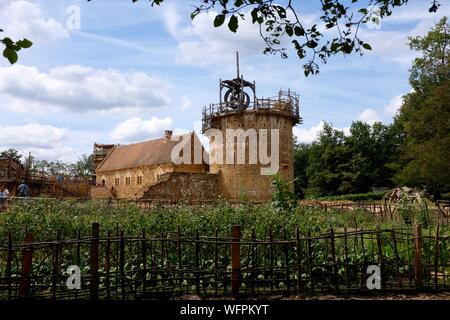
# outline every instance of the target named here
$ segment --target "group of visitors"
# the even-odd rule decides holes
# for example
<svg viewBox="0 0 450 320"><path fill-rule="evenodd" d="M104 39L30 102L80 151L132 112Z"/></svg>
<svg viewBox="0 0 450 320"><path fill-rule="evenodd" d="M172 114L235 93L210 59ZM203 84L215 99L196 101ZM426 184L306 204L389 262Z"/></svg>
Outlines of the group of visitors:
<svg viewBox="0 0 450 320"><path fill-rule="evenodd" d="M0 188L0 211L6 208L7 204L7 199L9 198L10 194L9 190L8 189L4 189L3 192Z"/></svg>
<svg viewBox="0 0 450 320"><path fill-rule="evenodd" d="M7 208L8 200L10 196L10 194L9 190L5 188L6 189L0 189L0 211L1 211ZM19 198L20 197L29 197L29 188L25 181L22 181L20 185L19 185L17 189Z"/></svg>
<svg viewBox="0 0 450 320"><path fill-rule="evenodd" d="M0 211L6 208L6 207L8 203L8 199L11 195L8 189L2 189L1 187L0 192ZM17 188L18 193L19 197L24 198L26 198L30 196L30 189L27 184L23 180Z"/></svg>

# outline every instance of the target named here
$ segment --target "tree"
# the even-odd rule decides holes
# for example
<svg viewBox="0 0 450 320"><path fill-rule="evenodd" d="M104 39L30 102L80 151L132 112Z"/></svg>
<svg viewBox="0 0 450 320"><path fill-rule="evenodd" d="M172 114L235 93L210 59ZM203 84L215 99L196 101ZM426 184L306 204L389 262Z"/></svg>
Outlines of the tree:
<svg viewBox="0 0 450 320"><path fill-rule="evenodd" d="M311 148L309 144L304 143L300 143L295 145L294 154L294 174L295 178L294 183L294 189L296 194L300 199L304 198L306 190L308 186L308 178L306 170L308 163Z"/></svg>
<svg viewBox="0 0 450 320"><path fill-rule="evenodd" d="M425 37L410 38L410 47L423 55L415 60L411 69L410 81L414 91L406 95L398 116L396 120L397 124L402 127L405 132L405 147L402 153L403 165L396 177L399 182L407 185L427 188L438 199L441 193L450 191L450 141L450 29L447 18L443 18Z"/></svg>
<svg viewBox="0 0 450 320"><path fill-rule="evenodd" d="M294 169L296 180L296 192L300 195L304 192L311 196L335 195L349 193L362 193L369 192L373 186L386 187L393 186L393 177L399 167L399 151L403 147L404 133L397 124L385 125L378 122L372 125L367 124L357 120L350 126L350 133L347 137L343 131L334 129L331 124L325 123L323 130L320 134L318 140L310 144L297 144L294 156Z"/></svg>
<svg viewBox="0 0 450 320"><path fill-rule="evenodd" d="M420 57L416 58L410 71L410 75L409 79L412 87L416 92L423 93L432 86L450 80L450 26L447 22L447 17L443 17L436 25L433 29L429 31L427 35L423 37L419 37L409 38L409 45L412 50L418 51L424 54Z"/></svg>
<svg viewBox="0 0 450 320"><path fill-rule="evenodd" d="M70 173L70 164L64 162L59 160L53 161L41 160L37 160L34 165L35 170L52 176L61 175L69 175Z"/></svg>
<svg viewBox="0 0 450 320"><path fill-rule="evenodd" d="M22 156L16 149L10 148L10 149L0 152L0 158L7 159L9 158L15 161L20 163L21 161Z"/></svg>
<svg viewBox="0 0 450 320"><path fill-rule="evenodd" d="M348 177L352 187L352 192L357 193L362 193L369 192L373 186L384 187L389 187L393 185L392 179L396 171L399 151L403 145L403 136L394 125L387 125L377 122L372 125L359 121L351 123L350 134L346 139L345 143L349 152L351 165L349 169Z"/></svg>
<svg viewBox="0 0 450 320"><path fill-rule="evenodd" d="M237 32L239 28L239 21L250 18L253 24L259 25L259 33L266 45L264 54L280 54L283 59L288 56L286 45L289 41L300 60L307 60L303 65L305 75L315 74L319 72L318 60L325 64L331 55L357 53L361 54L366 50L371 50L370 44L364 42L359 36L359 32L361 25L390 16L395 8L408 4L408 0L352 0L350 5L345 5L346 0L320 0L321 15L318 22L308 25L301 15L301 11L299 7L299 1L285 0L196 0L200 3L195 6L191 14L192 20L200 13L213 10L217 12L213 23L215 28L226 24L230 32ZM441 4L436 0L432 0L429 12L436 12ZM161 5L165 0L150 0L151 5ZM325 29L327 34L322 34L321 29ZM250 12L250 17L245 13ZM139 0L131 0L135 3Z"/></svg>
<svg viewBox="0 0 450 320"><path fill-rule="evenodd" d="M70 168L71 175L76 177L89 178L95 173L95 170L93 162L93 154L89 155L83 154L76 163L71 165Z"/></svg>
<svg viewBox="0 0 450 320"><path fill-rule="evenodd" d="M27 173L28 174L32 174L35 172L35 168L36 160L34 156L30 153L29 153L27 157L26 155L22 163Z"/></svg>
<svg viewBox="0 0 450 320"><path fill-rule="evenodd" d="M325 123L322 131L319 135L318 141L311 144L309 152L310 152L306 172L308 180L308 188L307 193L311 195L320 196L335 194L347 193L351 192L351 183L348 179L349 165L349 155L348 150L345 144L345 137L344 132L333 128L330 124Z"/></svg>

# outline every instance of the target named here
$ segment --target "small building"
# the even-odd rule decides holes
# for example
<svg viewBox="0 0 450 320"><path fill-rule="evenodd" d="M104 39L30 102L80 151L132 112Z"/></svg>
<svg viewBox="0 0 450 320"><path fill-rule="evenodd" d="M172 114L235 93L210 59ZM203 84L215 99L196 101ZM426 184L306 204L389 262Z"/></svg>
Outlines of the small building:
<svg viewBox="0 0 450 320"><path fill-rule="evenodd" d="M26 177L26 173L25 169L21 163L11 158L0 158L0 190L7 188L13 196L15 195L16 187L21 179L23 179Z"/></svg>
<svg viewBox="0 0 450 320"><path fill-rule="evenodd" d="M202 158L201 163L195 163L194 159L187 164L185 162L180 164L175 163L172 156L173 149L182 141L192 142L190 148L193 150L195 144L199 145L204 150L198 137L194 132L178 136L172 136L172 131L167 130L162 138L126 145L116 145L111 148L107 145L109 150L104 158L96 167L96 185L91 188L91 197L96 198L149 199L168 199L180 200L184 199L207 200L215 196L216 184L215 175L209 174L209 166ZM96 143L94 150L103 154L99 147ZM191 157L194 157L194 152L191 152Z"/></svg>

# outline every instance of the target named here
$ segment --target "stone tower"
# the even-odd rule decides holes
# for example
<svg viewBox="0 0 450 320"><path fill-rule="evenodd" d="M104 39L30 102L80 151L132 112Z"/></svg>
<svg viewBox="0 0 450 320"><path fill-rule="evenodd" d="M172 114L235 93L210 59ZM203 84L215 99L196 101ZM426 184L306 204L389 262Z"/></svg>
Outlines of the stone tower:
<svg viewBox="0 0 450 320"><path fill-rule="evenodd" d="M246 199L256 201L267 201L271 199L273 191L271 175L278 172L285 181L292 182L294 178L293 153L293 126L302 121L299 112L299 96L291 91L280 91L277 96L270 98L256 98L256 83L247 82L239 72L239 58L237 54L237 77L232 80L220 80L220 102L204 108L202 118L202 132L210 138L210 172L219 174L219 192L224 198L237 201ZM278 152L279 159L275 159ZM292 188L294 183L289 183Z"/></svg>

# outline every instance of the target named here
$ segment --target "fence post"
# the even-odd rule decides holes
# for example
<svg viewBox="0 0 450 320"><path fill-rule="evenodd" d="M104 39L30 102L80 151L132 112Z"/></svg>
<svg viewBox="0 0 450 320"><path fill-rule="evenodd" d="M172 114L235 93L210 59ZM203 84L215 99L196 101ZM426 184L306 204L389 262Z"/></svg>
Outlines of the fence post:
<svg viewBox="0 0 450 320"><path fill-rule="evenodd" d="M385 269L384 262L383 249L382 251L383 246L382 241L383 243L382 237L382 233L381 229L378 229L376 234L376 238L378 251L378 260L380 268L381 274L381 282L382 288L385 288L385 284L386 278L384 275Z"/></svg>
<svg viewBox="0 0 450 320"><path fill-rule="evenodd" d="M12 280L11 276L12 268L13 248L11 233L9 230L8 237L8 251L7 255L6 274L8 290L8 299L12 299L12 291L11 280Z"/></svg>
<svg viewBox="0 0 450 320"><path fill-rule="evenodd" d="M195 245L195 270L196 268L195 276L196 282L195 286L196 290L196 294L200 294L200 275L199 271L200 267L200 253L199 232L197 228L196 233L196 235L195 240L196 238Z"/></svg>
<svg viewBox="0 0 450 320"><path fill-rule="evenodd" d="M435 289L438 289L438 275L439 257L439 232L440 228L439 223L437 226L435 238L435 248L434 267L434 281Z"/></svg>
<svg viewBox="0 0 450 320"><path fill-rule="evenodd" d="M339 288L339 283L336 256L335 244L335 240L334 229L332 228L330 228L330 232L331 248L331 252L333 271L333 275L335 287L336 292Z"/></svg>
<svg viewBox="0 0 450 320"><path fill-rule="evenodd" d="M120 273L121 291L121 295L122 299L126 299L126 287L125 280L126 282L125 265L125 238L124 233L122 230L120 233L120 245L119 243L120 248L119 265Z"/></svg>
<svg viewBox="0 0 450 320"><path fill-rule="evenodd" d="M56 299L56 292L58 287L59 277L60 269L59 271L60 265L60 247L59 243L60 239L60 230L58 230L57 233L57 239L56 243L53 248L54 256L53 266L52 287L52 295L53 299Z"/></svg>
<svg viewBox="0 0 450 320"><path fill-rule="evenodd" d="M231 257L232 270L231 285L231 293L235 295L239 294L240 278L240 246L241 230L241 226L237 225L232 225L232 234Z"/></svg>
<svg viewBox="0 0 450 320"><path fill-rule="evenodd" d="M25 298L29 296L30 283L30 276L32 269L32 255L33 249L31 247L22 249L22 268L20 281L19 292L20 297ZM25 240L25 244L29 244L33 242L33 236L31 233L27 233Z"/></svg>
<svg viewBox="0 0 450 320"><path fill-rule="evenodd" d="M302 259L302 249L300 240L300 233L298 228L296 228L296 237L297 257L297 261L298 267L297 271L298 285L298 293L301 293L302 289L303 290L302 271L301 267Z"/></svg>
<svg viewBox="0 0 450 320"><path fill-rule="evenodd" d="M290 292L290 281L289 262L289 254L288 245L286 242L284 245L284 258L285 276L285 280L286 284L287 292ZM287 241L286 230L285 228L283 231L283 239L285 242Z"/></svg>
<svg viewBox="0 0 450 320"><path fill-rule="evenodd" d="M416 224L414 228L414 261L415 259L414 267L415 279L416 283L416 287L418 287L422 286L422 228L420 224Z"/></svg>
<svg viewBox="0 0 450 320"><path fill-rule="evenodd" d="M144 296L146 295L147 281L147 241L146 237L145 228L143 228L142 233L142 249L143 269L143 292Z"/></svg>
<svg viewBox="0 0 450 320"><path fill-rule="evenodd" d="M112 232L108 231L105 252L105 270L106 276L105 274L106 295L107 299L110 299L110 274L111 260L110 255L111 257L111 233Z"/></svg>
<svg viewBox="0 0 450 320"><path fill-rule="evenodd" d="M92 229L90 249L90 272L91 276L90 289L90 295L92 300L98 300L99 278L98 270L99 268L98 256L99 250L99 223L92 223Z"/></svg>

